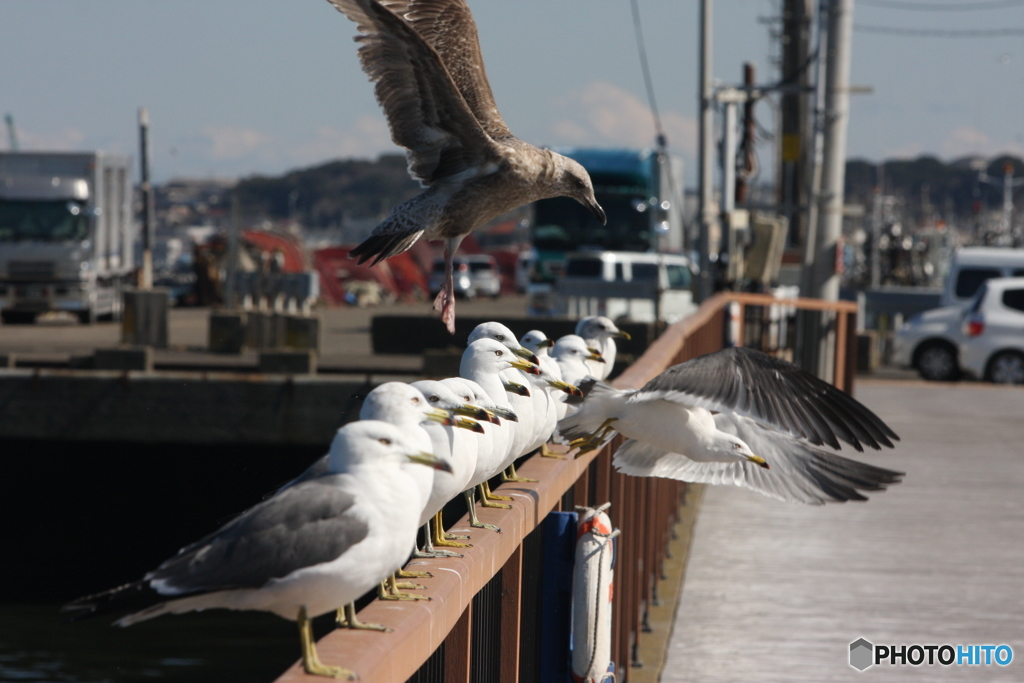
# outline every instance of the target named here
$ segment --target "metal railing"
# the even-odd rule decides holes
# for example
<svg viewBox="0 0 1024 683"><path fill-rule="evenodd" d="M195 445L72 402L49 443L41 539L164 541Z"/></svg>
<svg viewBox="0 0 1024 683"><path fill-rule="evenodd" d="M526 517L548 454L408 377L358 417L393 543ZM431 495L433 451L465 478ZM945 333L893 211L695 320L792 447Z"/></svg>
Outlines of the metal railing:
<svg viewBox="0 0 1024 683"><path fill-rule="evenodd" d="M605 448L566 461L533 456L518 468L521 476L537 479L538 483L503 484L499 491L514 498L511 510L480 509L481 520L500 526L502 533L472 530L472 548L462 550L463 558L413 560L408 568L432 573L434 578L424 579L430 602L372 602L358 613L360 620L387 624L393 633L335 630L318 642L321 660L354 670L363 681L431 683L511 683L553 680L539 650L546 637L540 581L545 569L543 521L549 512L612 501L609 513L614 526L622 530L617 551L613 616L612 653L619 683L628 682L640 642L648 635L644 617L655 596L666 551L688 484L666 479L628 477L612 471L611 456L622 440L618 436ZM772 331L758 331L758 320L780 321L774 307L827 312L835 317L838 334L834 335L836 359L849 356L848 332L855 329L855 305L806 300L781 301L768 296L724 293L705 302L695 314L670 327L612 384L623 389L638 388L670 366L722 348L729 343L730 311L739 305L741 324L737 342L772 339ZM848 391L853 382L848 362L836 363L835 383ZM278 679L279 683L306 678L298 662ZM465 516L453 526L456 531L470 530Z"/></svg>

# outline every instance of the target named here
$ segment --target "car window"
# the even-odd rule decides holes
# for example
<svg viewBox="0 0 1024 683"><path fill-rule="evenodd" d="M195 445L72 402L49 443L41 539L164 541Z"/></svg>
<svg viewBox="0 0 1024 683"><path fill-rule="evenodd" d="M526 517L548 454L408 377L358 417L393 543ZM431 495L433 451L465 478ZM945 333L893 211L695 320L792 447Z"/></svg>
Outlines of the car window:
<svg viewBox="0 0 1024 683"><path fill-rule="evenodd" d="M1013 272L1013 277L1020 277L1024 276L1024 269L1014 269Z"/></svg>
<svg viewBox="0 0 1024 683"><path fill-rule="evenodd" d="M658 276L658 264L636 263L632 263L632 281L656 281Z"/></svg>
<svg viewBox="0 0 1024 683"><path fill-rule="evenodd" d="M690 289L690 271L686 266L678 265L666 265L667 276L668 280L668 285L670 289L678 289L685 290Z"/></svg>
<svg viewBox="0 0 1024 683"><path fill-rule="evenodd" d="M1024 289L1014 289L1004 291L1002 298L1003 305L1009 308L1024 312Z"/></svg>
<svg viewBox="0 0 1024 683"><path fill-rule="evenodd" d="M625 280L623 263L619 262L616 262L615 265L614 280L620 282Z"/></svg>
<svg viewBox="0 0 1024 683"><path fill-rule="evenodd" d="M602 261L595 259L575 259L569 261L566 268L566 276L589 277L595 277L600 278L602 274Z"/></svg>
<svg viewBox="0 0 1024 683"><path fill-rule="evenodd" d="M973 313L978 311L980 309L981 305L984 300L988 290L987 282L982 282L978 289L970 306L969 307L969 311Z"/></svg>
<svg viewBox="0 0 1024 683"><path fill-rule="evenodd" d="M473 261L469 263L471 272L477 273L484 271L489 271L492 269L492 265L488 262Z"/></svg>
<svg viewBox="0 0 1024 683"><path fill-rule="evenodd" d="M973 296L977 291L980 285L987 280L1001 276L1000 270L991 268L964 268L959 271L956 283L955 290L956 296L960 298L967 298Z"/></svg>

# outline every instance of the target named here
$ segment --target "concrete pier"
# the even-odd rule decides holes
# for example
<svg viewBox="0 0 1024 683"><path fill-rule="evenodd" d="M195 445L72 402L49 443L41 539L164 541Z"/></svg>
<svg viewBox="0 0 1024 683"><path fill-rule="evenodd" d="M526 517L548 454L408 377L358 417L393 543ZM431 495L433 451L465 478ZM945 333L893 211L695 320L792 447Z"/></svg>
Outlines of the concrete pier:
<svg viewBox="0 0 1024 683"><path fill-rule="evenodd" d="M706 486L662 682L769 681L806 682L879 680L1024 681L1024 389L965 383L883 382L858 379L856 397L882 416L903 439L894 451L849 455L907 473L904 482L861 503L815 507L781 503L736 487ZM862 674L848 665L849 644L859 638L885 645L1009 644L1015 655L1010 666L873 666Z"/></svg>

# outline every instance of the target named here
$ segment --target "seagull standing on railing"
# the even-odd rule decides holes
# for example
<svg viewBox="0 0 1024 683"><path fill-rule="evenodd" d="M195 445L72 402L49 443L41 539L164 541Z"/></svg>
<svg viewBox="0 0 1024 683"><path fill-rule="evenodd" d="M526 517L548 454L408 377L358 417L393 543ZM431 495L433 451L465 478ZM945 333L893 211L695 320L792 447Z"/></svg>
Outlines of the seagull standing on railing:
<svg viewBox="0 0 1024 683"><path fill-rule="evenodd" d="M358 26L359 61L375 87L375 95L386 116L394 143L406 148L410 175L428 189L396 208L368 239L349 253L361 263L372 258L374 263L409 249L420 238L445 241L445 282L434 304L450 332L454 334L453 256L465 236L499 215L535 200L565 195L583 204L604 224L606 215L595 198L590 176L580 164L554 152L525 143L512 135L497 109L485 71L475 23L465 0L328 0Z"/></svg>
<svg viewBox="0 0 1024 683"><path fill-rule="evenodd" d="M630 335L626 332L618 329L616 325L608 318L604 316L587 316L578 321L574 332L586 341L588 345L597 351L604 361L587 360L586 364L590 369L591 375L600 380L606 379L612 372L616 361L617 347L615 339L631 339Z"/></svg>
<svg viewBox="0 0 1024 683"><path fill-rule="evenodd" d="M362 420L342 427L331 444L328 470L324 475L290 486L235 518L216 532L188 546L139 581L73 601L62 609L76 617L85 617L147 603L151 605L118 620L117 625L126 626L159 616L213 608L268 611L299 623L303 665L306 673L334 677L355 677L342 667L323 664L317 654L309 620L352 602L378 584L405 562L415 539L421 504L417 485L401 466L408 461L443 469L450 466L432 455L418 452L416 445L399 428L385 422Z"/></svg>
<svg viewBox="0 0 1024 683"><path fill-rule="evenodd" d="M853 461L819 447L826 444L838 450L842 439L861 452L865 443L872 448L891 447L898 436L870 410L845 393L792 364L754 350L740 347L715 352L669 368L637 391L619 390L595 380L586 380L581 387L587 395L579 410L558 423L561 436L585 450L599 446L615 431L629 438L613 455L613 465L621 472L637 476L658 476L692 482L740 485L778 499L814 504L834 501L865 500L858 490L881 490L901 479L901 473Z"/></svg>
<svg viewBox="0 0 1024 683"><path fill-rule="evenodd" d="M593 361L599 363L604 363L604 358L587 344L583 338L574 334L564 336L558 339L551 350L551 354L558 364L563 381L579 387L584 379L589 376L594 377L593 373L586 361Z"/></svg>

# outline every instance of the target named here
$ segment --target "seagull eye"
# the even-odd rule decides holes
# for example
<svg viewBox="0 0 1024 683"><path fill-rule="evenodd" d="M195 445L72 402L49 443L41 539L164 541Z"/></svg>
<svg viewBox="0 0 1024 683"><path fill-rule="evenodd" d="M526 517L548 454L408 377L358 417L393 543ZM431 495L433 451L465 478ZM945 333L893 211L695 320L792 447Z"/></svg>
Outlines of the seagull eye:
<svg viewBox="0 0 1024 683"><path fill-rule="evenodd" d="M497 334L496 336L496 340L500 341L504 341L505 337L503 334Z"/></svg>
<svg viewBox="0 0 1024 683"><path fill-rule="evenodd" d="M733 446L734 450L742 450L742 445L738 443L734 443Z"/></svg>
<svg viewBox="0 0 1024 683"><path fill-rule="evenodd" d="M503 355L503 352L499 350L497 350L494 352L496 356L500 356L499 357Z"/></svg>
<svg viewBox="0 0 1024 683"><path fill-rule="evenodd" d="M383 438L379 439L379 442L384 445L387 446L391 445L391 440L387 438Z"/></svg>
<svg viewBox="0 0 1024 683"><path fill-rule="evenodd" d="M418 404L420 401L420 399L416 397L415 396L412 400L412 401L414 404Z"/></svg>
<svg viewBox="0 0 1024 683"><path fill-rule="evenodd" d="M438 396L434 395L430 397L429 396L429 401L433 403L435 403L439 401L440 400Z"/></svg>

